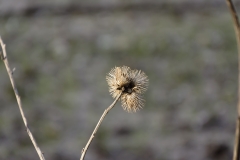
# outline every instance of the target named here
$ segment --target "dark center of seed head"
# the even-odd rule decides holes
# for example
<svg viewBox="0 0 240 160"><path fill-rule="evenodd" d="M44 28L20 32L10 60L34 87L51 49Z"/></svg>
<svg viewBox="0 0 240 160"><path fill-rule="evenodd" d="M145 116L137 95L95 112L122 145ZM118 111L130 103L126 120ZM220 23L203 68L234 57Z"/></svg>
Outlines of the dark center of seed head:
<svg viewBox="0 0 240 160"><path fill-rule="evenodd" d="M133 82L131 82L126 84L122 87L124 87L124 91L123 92L125 93L129 93L130 95L133 91L134 86L135 86Z"/></svg>

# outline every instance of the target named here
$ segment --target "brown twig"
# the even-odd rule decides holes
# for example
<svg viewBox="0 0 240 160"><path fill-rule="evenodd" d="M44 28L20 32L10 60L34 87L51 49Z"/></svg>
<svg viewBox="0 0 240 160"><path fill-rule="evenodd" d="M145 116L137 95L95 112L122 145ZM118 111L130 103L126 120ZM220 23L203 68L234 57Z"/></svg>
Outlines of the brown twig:
<svg viewBox="0 0 240 160"><path fill-rule="evenodd" d="M236 35L238 50L238 73L238 103L237 107L238 115L236 127L235 140L234 151L233 156L233 160L239 160L240 158L240 125L240 25L237 13L231 0L226 0L226 1L234 22L234 27Z"/></svg>
<svg viewBox="0 0 240 160"><path fill-rule="evenodd" d="M96 126L89 139L86 145L82 150L80 160L84 160L85 155L87 150L88 150L88 148L96 133L103 120L107 114L114 106L120 97L121 95L120 93L118 96L114 101L103 113Z"/></svg>
<svg viewBox="0 0 240 160"><path fill-rule="evenodd" d="M40 159L41 160L45 160L45 159L41 150L38 146L38 145L33 136L28 126L27 120L24 114L24 112L22 108L21 98L20 97L13 78L13 72L10 68L8 61L7 56L5 45L2 40L0 36L0 43L2 50L1 59L2 59L4 63L8 74L14 91L17 101L22 118L28 134L37 152Z"/></svg>

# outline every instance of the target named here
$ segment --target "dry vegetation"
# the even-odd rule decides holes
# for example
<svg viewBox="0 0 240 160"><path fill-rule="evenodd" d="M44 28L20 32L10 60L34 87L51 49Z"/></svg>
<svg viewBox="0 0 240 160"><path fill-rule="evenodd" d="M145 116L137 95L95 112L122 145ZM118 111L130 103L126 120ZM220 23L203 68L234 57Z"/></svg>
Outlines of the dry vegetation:
<svg viewBox="0 0 240 160"><path fill-rule="evenodd" d="M10 15L0 17L0 33L7 46L8 57L11 62L11 67L16 69L13 75L20 93L25 113L32 131L43 152L46 159L57 160L66 159L70 160L79 159L81 148L85 145L87 136L91 134L93 128L103 110L111 103L105 80L106 74L112 66L119 66L126 65L132 68L139 68L147 73L151 82L149 89L145 95L146 102L144 110L131 115L123 111L119 103L106 118L93 141L85 159L111 159L118 160L127 159L176 160L180 159L209 160L231 160L234 140L237 96L237 49L230 14L226 8L220 6L218 10L206 7L202 10L196 12L186 9L186 12L175 12L169 8L163 12L141 11L135 11L103 12L91 14L84 14L78 13L62 15L49 14L45 12L28 16L22 15L18 16ZM0 130L0 159L21 160L36 159L37 155L26 133L4 65L0 63ZM47 5L57 5L58 1ZM11 1L7 0L11 9ZM0 6L0 11L4 11Z"/></svg>

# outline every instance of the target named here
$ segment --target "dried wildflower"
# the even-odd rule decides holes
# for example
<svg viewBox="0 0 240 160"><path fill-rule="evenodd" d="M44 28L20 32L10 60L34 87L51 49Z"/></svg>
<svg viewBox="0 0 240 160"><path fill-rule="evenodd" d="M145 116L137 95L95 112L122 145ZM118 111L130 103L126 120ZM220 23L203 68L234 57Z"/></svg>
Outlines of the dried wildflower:
<svg viewBox="0 0 240 160"><path fill-rule="evenodd" d="M122 105L123 109L127 111L128 112L135 112L144 106L144 101L138 93L133 92L130 94L127 93L122 95L121 98Z"/></svg>
<svg viewBox="0 0 240 160"><path fill-rule="evenodd" d="M111 95L115 98L122 92L121 100L123 109L129 112L135 112L144 106L144 101L141 97L141 94L145 92L147 89L148 83L148 79L144 72L143 72L139 70L132 70L128 67L126 66L122 66L124 67L117 67L113 68L107 76L106 79L109 86L109 91Z"/></svg>

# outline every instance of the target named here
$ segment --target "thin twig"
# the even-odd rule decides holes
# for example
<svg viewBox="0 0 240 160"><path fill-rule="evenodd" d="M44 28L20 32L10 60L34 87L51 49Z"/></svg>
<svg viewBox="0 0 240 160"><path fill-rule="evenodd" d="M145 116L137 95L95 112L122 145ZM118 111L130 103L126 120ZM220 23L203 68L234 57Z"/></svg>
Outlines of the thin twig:
<svg viewBox="0 0 240 160"><path fill-rule="evenodd" d="M118 96L114 101L103 113L96 126L88 141L86 145L82 150L82 152L80 160L84 160L85 155L87 150L88 150L88 148L96 133L103 120L107 114L114 106L119 98L120 98L121 94L118 95Z"/></svg>
<svg viewBox="0 0 240 160"><path fill-rule="evenodd" d="M38 146L38 145L33 136L29 128L28 127L27 119L26 118L24 114L24 112L22 108L22 104L21 99L18 93L18 91L15 84L12 73L12 70L11 70L8 62L6 50L5 45L2 40L0 36L0 43L2 50L1 59L2 59L4 63L8 74L14 91L17 101L22 118L28 134L37 152L40 159L41 160L45 160L45 159L41 150Z"/></svg>
<svg viewBox="0 0 240 160"><path fill-rule="evenodd" d="M234 22L234 27L237 41L238 51L238 107L237 105L238 116L236 126L235 141L233 157L233 160L239 160L240 158L240 25L237 13L235 9L232 1L230 0L226 0L228 6Z"/></svg>

